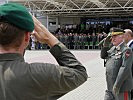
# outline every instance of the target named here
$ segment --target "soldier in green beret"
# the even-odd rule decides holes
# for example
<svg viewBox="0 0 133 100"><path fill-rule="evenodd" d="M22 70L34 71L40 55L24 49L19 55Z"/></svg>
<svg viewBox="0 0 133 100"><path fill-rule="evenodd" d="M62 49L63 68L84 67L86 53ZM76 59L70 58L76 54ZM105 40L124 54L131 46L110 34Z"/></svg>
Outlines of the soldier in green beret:
<svg viewBox="0 0 133 100"><path fill-rule="evenodd" d="M69 50L53 35L34 17L32 17L24 6L18 4L12 3L6 3L8 4L1 5L0 8L0 100L55 100L84 83L87 79L87 75L85 67L81 64ZM30 36L30 34L34 35L39 42L46 43L50 46L50 51L57 61L59 65L56 65L48 63L26 63L24 60L23 53L29 42ZM36 32L32 33L33 29Z"/></svg>
<svg viewBox="0 0 133 100"><path fill-rule="evenodd" d="M107 90L105 91L105 95L104 100L131 100L131 95L130 93L133 88L132 69L131 71L132 67L133 59L133 54L131 48L130 48L125 44L124 39L124 31L122 29L118 28L112 28L110 36L111 36L111 43L114 45L110 48L108 47L110 46L105 43L108 41L104 42L104 45L101 51L101 57L102 59L106 59L106 65L105 63L106 70L106 74Z"/></svg>

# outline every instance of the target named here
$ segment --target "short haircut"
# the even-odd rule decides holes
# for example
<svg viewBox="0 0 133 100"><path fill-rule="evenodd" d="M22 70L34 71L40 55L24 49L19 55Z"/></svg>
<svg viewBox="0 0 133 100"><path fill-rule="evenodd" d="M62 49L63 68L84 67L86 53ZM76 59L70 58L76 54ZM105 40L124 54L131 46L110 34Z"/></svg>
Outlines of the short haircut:
<svg viewBox="0 0 133 100"><path fill-rule="evenodd" d="M13 26L13 25L6 22L0 22L0 45L4 48L12 47L15 48L21 47L20 46L22 42L23 37L24 38L25 31L16 27L17 26Z"/></svg>

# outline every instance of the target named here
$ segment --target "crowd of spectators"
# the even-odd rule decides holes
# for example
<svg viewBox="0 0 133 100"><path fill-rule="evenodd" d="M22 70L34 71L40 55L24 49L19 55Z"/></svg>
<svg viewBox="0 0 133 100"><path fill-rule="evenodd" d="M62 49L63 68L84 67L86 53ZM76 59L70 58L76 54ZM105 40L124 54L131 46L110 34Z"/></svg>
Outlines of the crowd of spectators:
<svg viewBox="0 0 133 100"><path fill-rule="evenodd" d="M94 34L96 33L91 34L87 33L89 34L79 33L81 34L75 33L64 33L66 34L58 33L54 35L61 41L61 42L67 46L67 48L72 49L99 49L98 44L101 40L107 36L107 34L103 32L104 33L100 33ZM45 49L49 49L48 45L44 44L42 44L37 41L36 40L32 35L31 37L30 44L28 48L32 50L37 50L35 49L40 50Z"/></svg>
<svg viewBox="0 0 133 100"><path fill-rule="evenodd" d="M69 25L63 26L59 28L54 32L53 33L59 40L67 46L67 48L72 49L98 49L102 48L98 46L98 43L106 37L108 33L110 28L116 25L110 24L93 24L93 25L91 24L87 25L81 24L79 25ZM49 49L49 46L45 44L42 44L37 41L36 40L33 36L31 36L30 45L28 47L29 50L36 50L36 49L38 50ZM121 28L125 26L121 24L119 25L118 23L117 27Z"/></svg>

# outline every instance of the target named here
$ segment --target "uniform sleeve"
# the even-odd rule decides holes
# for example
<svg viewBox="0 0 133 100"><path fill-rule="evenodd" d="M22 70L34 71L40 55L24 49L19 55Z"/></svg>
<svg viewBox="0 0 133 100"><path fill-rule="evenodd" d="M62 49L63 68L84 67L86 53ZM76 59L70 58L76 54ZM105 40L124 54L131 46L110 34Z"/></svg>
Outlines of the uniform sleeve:
<svg viewBox="0 0 133 100"><path fill-rule="evenodd" d="M100 55L102 59L106 59L108 56L108 52L107 52L109 49L109 47L103 47L101 50L101 51Z"/></svg>
<svg viewBox="0 0 133 100"><path fill-rule="evenodd" d="M119 70L116 80L114 86L118 88L119 89L120 89L123 83L127 78L127 76L128 78L131 70L131 69L133 61L133 54L131 49L128 49L124 51L122 58L122 65Z"/></svg>
<svg viewBox="0 0 133 100"><path fill-rule="evenodd" d="M58 66L54 67L51 66L50 70L49 68L50 74L51 74L49 78L50 78L49 82L49 86L48 91L49 95L53 96L62 95L63 95L76 88L82 84L87 80L87 75L85 75L85 73L76 69L66 67L62 66Z"/></svg>
<svg viewBox="0 0 133 100"><path fill-rule="evenodd" d="M50 49L50 51L57 61L59 65L50 64L44 63L32 63L31 66L32 66L30 70L30 71L32 78L36 84L37 85L39 86L41 90L45 89L44 91L46 92L47 90L47 93L49 96L54 98L54 100L59 97L65 94L79 86L84 83L87 79L88 78L87 73L85 68L74 56L63 44L59 43ZM48 98L51 100L52 100L52 98Z"/></svg>
<svg viewBox="0 0 133 100"><path fill-rule="evenodd" d="M50 78L51 78L50 80L49 93L53 95L62 94L64 94L74 89L79 86L86 81L88 76L87 75L85 67L81 64L69 50L61 43L60 43L56 45L50 50L50 51L57 61L59 65L59 66L52 67L51 65L50 74L51 72Z"/></svg>
<svg viewBox="0 0 133 100"><path fill-rule="evenodd" d="M52 48L51 49L50 51L52 55L53 55L60 66L65 66L69 68L78 69L79 70L86 71L85 67L81 64L69 50L61 43L60 43L56 45Z"/></svg>
<svg viewBox="0 0 133 100"><path fill-rule="evenodd" d="M88 77L86 71L84 70L82 70L74 68L70 68L66 66L54 65L55 64L44 63L46 64L42 63L34 63L30 64L29 70L29 74L30 78L32 81L30 82L33 87L37 90L39 90L43 92L48 95L50 100L53 100L52 98L53 96L54 100L69 92L70 91L76 88L82 84L86 81Z"/></svg>

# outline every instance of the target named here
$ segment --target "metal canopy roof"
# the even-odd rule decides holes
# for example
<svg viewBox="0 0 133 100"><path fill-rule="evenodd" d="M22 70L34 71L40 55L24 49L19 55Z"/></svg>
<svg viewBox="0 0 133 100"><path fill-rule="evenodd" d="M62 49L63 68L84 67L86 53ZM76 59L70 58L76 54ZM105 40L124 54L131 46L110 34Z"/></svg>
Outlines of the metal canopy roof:
<svg viewBox="0 0 133 100"><path fill-rule="evenodd" d="M73 17L90 17L94 18L99 17L129 17L133 16L133 0L9 0L9 2L19 2L31 9L34 12L41 12L39 13L52 16L56 16Z"/></svg>

